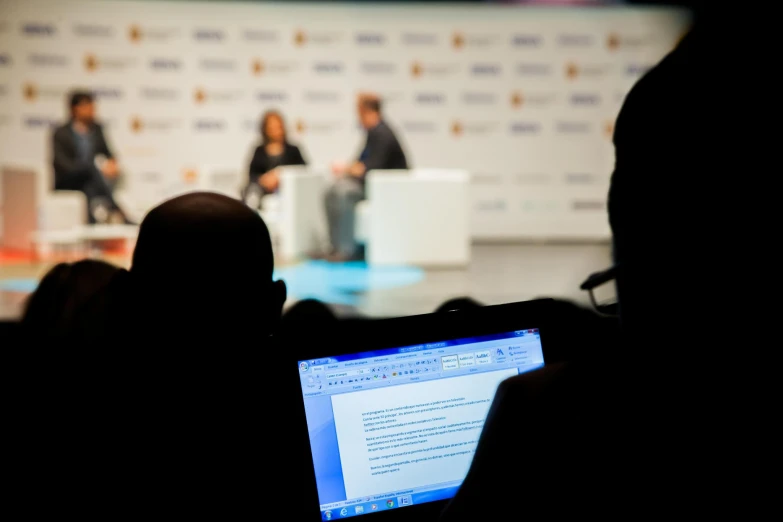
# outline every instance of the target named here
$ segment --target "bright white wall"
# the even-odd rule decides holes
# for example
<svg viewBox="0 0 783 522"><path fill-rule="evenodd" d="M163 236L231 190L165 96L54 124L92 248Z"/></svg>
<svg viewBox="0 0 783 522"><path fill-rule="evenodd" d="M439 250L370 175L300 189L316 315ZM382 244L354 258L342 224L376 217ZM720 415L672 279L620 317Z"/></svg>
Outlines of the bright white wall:
<svg viewBox="0 0 783 522"><path fill-rule="evenodd" d="M267 108L279 108L287 116L291 140L300 144L313 165L320 167L355 156L362 142L354 114L355 93L373 89L386 98L386 113L415 167L460 167L472 171L472 226L475 238L571 237L584 238L609 237L605 201L613 160L610 130L625 94L642 73L673 47L686 28L686 19L676 11L595 9L577 10L484 6L234 4L11 0L0 0L0 162L48 163L50 125L64 119L66 93L75 86L96 89L110 140L127 174L127 191L138 209L146 209L182 186L236 188L244 179L249 153L256 142L258 117Z"/></svg>

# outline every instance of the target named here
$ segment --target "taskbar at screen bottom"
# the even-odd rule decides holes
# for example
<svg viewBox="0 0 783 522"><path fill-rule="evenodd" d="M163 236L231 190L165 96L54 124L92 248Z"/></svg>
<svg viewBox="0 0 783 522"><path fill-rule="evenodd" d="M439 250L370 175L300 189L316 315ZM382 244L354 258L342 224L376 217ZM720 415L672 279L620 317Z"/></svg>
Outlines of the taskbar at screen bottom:
<svg viewBox="0 0 783 522"><path fill-rule="evenodd" d="M322 520L334 520L394 509L431 502L450 499L456 494L458 487L455 486L441 489L407 495L391 497L384 499L365 502L358 502L349 506L345 506L341 508L322 510Z"/></svg>

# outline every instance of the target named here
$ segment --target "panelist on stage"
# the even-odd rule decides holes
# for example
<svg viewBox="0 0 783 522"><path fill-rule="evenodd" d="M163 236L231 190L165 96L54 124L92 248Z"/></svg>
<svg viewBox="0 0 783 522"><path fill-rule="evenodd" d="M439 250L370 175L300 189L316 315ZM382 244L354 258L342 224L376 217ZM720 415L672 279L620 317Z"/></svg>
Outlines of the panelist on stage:
<svg viewBox="0 0 783 522"><path fill-rule="evenodd" d="M261 197L265 195L277 192L279 185L279 179L278 168L284 166L307 165L299 147L288 142L283 116L278 111L269 111L263 114L260 128L261 136L261 143L255 150L249 168L249 183L243 191L243 199L245 203L254 208L259 208Z"/></svg>
<svg viewBox="0 0 783 522"><path fill-rule="evenodd" d="M408 165L405 154L393 131L383 120L381 110L381 100L376 95L364 94L358 98L358 115L361 125L367 132L366 143L358 159L349 165L335 164L332 168L333 173L337 178L326 194L326 209L332 250L325 258L337 262L358 258L358 250L354 235L355 217L355 208L357 203L365 198L365 177L374 169L407 169Z"/></svg>
<svg viewBox="0 0 783 522"><path fill-rule="evenodd" d="M95 121L95 106L93 94L85 91L71 93L70 100L70 121L56 129L53 136L54 189L80 191L86 195L88 203L88 218L90 223L104 223L113 222L128 223L127 218L115 201L112 194L120 173L119 167L108 145L103 132L102 126Z"/></svg>

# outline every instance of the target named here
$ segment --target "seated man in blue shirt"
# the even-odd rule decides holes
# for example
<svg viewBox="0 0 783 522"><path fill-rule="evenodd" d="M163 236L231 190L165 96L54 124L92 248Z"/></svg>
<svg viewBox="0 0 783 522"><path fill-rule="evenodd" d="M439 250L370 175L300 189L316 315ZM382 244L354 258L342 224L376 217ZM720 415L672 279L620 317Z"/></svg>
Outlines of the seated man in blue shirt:
<svg viewBox="0 0 783 522"><path fill-rule="evenodd" d="M129 222L112 197L112 193L119 174L118 165L105 139L102 126L95 121L95 105L93 96L90 92L79 91L71 94L70 101L71 120L54 131L53 140L54 190L74 190L83 192L88 198L88 218L90 223Z"/></svg>

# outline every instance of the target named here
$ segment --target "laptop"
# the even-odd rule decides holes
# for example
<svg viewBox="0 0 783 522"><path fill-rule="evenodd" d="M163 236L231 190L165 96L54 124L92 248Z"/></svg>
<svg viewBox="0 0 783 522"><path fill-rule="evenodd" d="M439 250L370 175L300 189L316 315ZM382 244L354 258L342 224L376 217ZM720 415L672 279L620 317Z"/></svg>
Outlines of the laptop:
<svg viewBox="0 0 783 522"><path fill-rule="evenodd" d="M491 403L498 385L505 379L543 367L545 363L543 340L547 336L539 308L523 304L484 308L480 311L393 320L375 329L376 334L362 333L355 342L325 344L314 352L320 355L296 361L317 496L313 495L311 520L336 520L348 518L370 521L414 515L425 511L434 515L454 496L467 473ZM378 336L392 339L393 345L371 340ZM405 339L427 338L421 342L399 343Z"/></svg>

